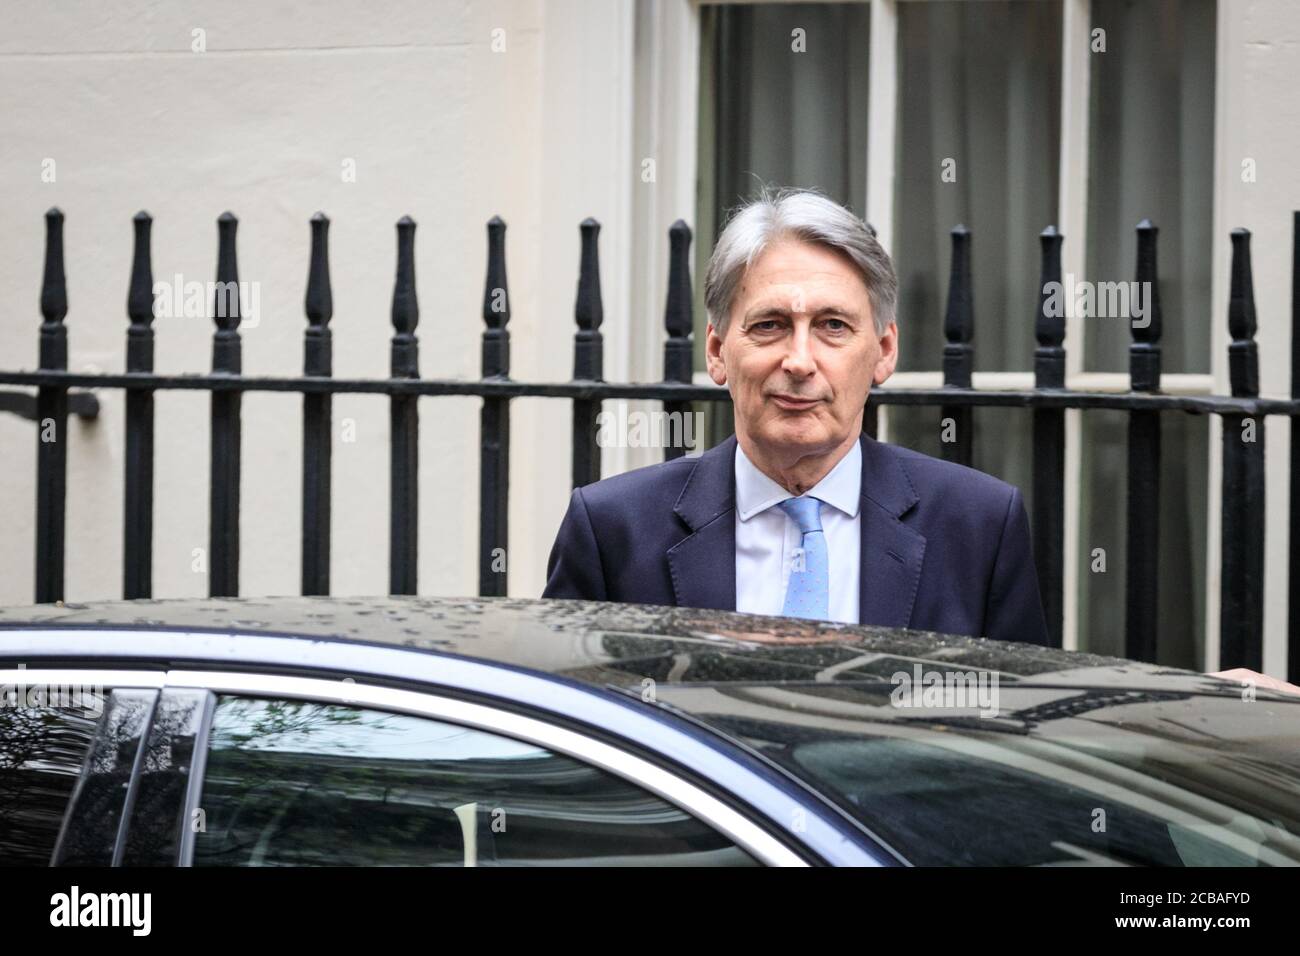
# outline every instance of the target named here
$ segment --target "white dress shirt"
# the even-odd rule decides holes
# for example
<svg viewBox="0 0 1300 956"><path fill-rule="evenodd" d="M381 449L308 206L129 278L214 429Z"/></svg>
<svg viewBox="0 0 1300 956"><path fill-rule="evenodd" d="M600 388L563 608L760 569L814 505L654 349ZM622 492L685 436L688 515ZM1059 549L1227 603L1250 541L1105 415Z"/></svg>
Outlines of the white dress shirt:
<svg viewBox="0 0 1300 956"><path fill-rule="evenodd" d="M803 537L795 521L776 505L792 496L788 491L757 469L737 444L734 463L736 499L735 538L736 611L772 615L781 615L795 551L801 547ZM806 494L822 501L821 520L826 539L829 568L829 614L832 621L856 624L859 620L861 444L856 441L831 471Z"/></svg>

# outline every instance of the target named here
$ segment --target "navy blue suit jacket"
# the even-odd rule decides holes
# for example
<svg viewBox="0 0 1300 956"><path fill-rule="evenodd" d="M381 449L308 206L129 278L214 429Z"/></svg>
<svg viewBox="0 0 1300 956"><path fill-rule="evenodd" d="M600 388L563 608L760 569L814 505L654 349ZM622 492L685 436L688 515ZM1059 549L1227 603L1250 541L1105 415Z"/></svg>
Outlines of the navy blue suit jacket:
<svg viewBox="0 0 1300 956"><path fill-rule="evenodd" d="M1019 489L981 472L872 439L863 434L859 622L1042 644L1048 644L1046 621L1039 594L1028 521ZM544 597L582 599L735 610L735 519L734 464L735 436L697 457L685 457L615 476L575 490L550 554Z"/></svg>

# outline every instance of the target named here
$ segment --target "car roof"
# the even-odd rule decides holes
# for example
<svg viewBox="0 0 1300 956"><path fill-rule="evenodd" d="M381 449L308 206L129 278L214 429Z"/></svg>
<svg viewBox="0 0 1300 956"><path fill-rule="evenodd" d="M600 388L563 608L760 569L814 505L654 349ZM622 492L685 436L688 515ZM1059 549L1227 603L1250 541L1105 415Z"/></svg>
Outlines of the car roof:
<svg viewBox="0 0 1300 956"><path fill-rule="evenodd" d="M919 663L946 670L969 669L998 672L1004 680L1052 685L1152 687L1183 692L1238 692L1237 686L1190 672L1115 658L1017 643L870 626L854 626L687 608L563 600L397 596L367 597L284 596L113 601L0 607L0 634L13 629L89 629L103 633L104 639L126 641L133 631L208 632L275 635L362 643L453 654L561 675L591 684L631 685L646 678L663 683L763 683L792 681L886 683L901 669Z"/></svg>

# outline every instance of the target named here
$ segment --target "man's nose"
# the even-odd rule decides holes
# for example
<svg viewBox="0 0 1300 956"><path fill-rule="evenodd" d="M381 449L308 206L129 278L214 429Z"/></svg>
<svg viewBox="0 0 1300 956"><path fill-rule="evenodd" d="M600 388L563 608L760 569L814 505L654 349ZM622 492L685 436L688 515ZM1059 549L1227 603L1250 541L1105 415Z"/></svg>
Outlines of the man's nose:
<svg viewBox="0 0 1300 956"><path fill-rule="evenodd" d="M792 333L788 341L788 345L783 362L783 370L792 375L805 377L813 373L816 367L811 348L811 336L808 323L795 322Z"/></svg>

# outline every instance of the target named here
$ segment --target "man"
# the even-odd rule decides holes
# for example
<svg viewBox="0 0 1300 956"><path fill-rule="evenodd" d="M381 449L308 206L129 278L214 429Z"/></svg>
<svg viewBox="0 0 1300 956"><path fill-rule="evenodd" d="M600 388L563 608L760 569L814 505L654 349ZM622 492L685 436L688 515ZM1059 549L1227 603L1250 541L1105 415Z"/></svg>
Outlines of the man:
<svg viewBox="0 0 1300 956"><path fill-rule="evenodd" d="M735 435L697 458L680 458L575 489L553 547L544 596L697 607L901 627L1048 644L1027 519L1019 489L983 473L873 440L861 432L869 388L886 382L898 362L897 281L889 256L856 215L814 191L784 190L747 204L732 218L716 244L706 275L707 367L713 381L729 388L734 404Z"/></svg>

